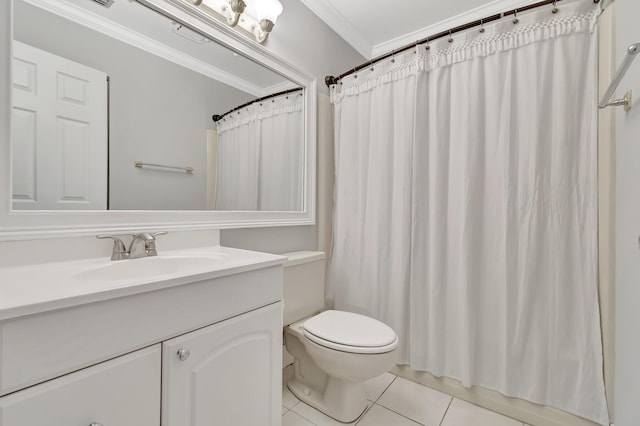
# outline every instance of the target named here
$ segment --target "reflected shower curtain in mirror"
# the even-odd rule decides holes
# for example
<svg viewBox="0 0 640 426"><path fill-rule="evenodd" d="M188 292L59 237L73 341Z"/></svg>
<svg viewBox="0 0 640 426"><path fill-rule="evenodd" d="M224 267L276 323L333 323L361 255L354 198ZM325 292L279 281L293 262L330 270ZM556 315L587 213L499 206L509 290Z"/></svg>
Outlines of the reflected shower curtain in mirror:
<svg viewBox="0 0 640 426"><path fill-rule="evenodd" d="M604 389L597 283L597 191L596 187L597 21L600 11L590 0L562 5L557 15L545 7L519 16L518 26L511 19L488 26L482 35L475 30L433 43L429 51L423 46L347 78L331 89L335 111L336 171L333 249L330 261L328 296L336 308L370 315L391 325L401 338L400 362L414 369L457 379L466 387L479 386L511 396L560 409L602 424L609 424Z"/></svg>
<svg viewBox="0 0 640 426"><path fill-rule="evenodd" d="M230 128L220 133L220 125L218 125L217 175L216 180L215 200L214 209L219 210L258 210L258 185L260 142L260 122L255 120L245 124Z"/></svg>
<svg viewBox="0 0 640 426"><path fill-rule="evenodd" d="M217 170L215 201L215 210L301 211L303 207L303 173L304 137L303 96L298 91L290 94L284 95L254 103L230 114L217 124L218 135Z"/></svg>

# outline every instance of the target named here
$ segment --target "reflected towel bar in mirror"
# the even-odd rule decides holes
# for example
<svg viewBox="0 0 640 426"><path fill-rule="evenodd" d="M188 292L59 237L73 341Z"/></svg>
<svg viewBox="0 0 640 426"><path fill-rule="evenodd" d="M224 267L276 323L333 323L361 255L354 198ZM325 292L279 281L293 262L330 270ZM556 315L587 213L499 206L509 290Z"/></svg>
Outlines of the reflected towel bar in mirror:
<svg viewBox="0 0 640 426"><path fill-rule="evenodd" d="M149 163L141 162L143 161L134 160L134 167L140 168L148 166L151 167L167 169L183 171L188 174L192 174L194 170L192 167L183 167L164 165Z"/></svg>

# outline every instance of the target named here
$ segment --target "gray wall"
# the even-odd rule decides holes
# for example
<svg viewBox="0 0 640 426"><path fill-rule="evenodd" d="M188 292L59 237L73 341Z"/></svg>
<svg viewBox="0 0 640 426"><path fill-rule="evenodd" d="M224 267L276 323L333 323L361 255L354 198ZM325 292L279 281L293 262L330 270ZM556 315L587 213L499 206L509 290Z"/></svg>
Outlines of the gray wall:
<svg viewBox="0 0 640 426"><path fill-rule="evenodd" d="M206 129L216 129L210 115L224 112L255 97L171 62L22 2L15 2L15 39L104 72L110 77L110 209L149 209L206 210ZM195 171L191 176L184 173L133 168L133 160L163 164L194 167Z"/></svg>
<svg viewBox="0 0 640 426"><path fill-rule="evenodd" d="M316 77L318 92L328 94L328 89L324 82L324 76L329 75L338 75L363 63L366 59L362 56L298 0L281 0L284 7L284 12L278 19L275 27L266 44L266 48L298 66Z"/></svg>
<svg viewBox="0 0 640 426"><path fill-rule="evenodd" d="M362 63L366 60L298 0L282 0L284 10L267 42L265 47L286 60L316 77L318 93L328 94L328 90L324 83L324 76L329 75L337 75ZM221 234L221 243L225 246L243 248L276 253L300 250L315 250L317 246L317 226L297 226L296 227L266 228L235 230L223 230Z"/></svg>

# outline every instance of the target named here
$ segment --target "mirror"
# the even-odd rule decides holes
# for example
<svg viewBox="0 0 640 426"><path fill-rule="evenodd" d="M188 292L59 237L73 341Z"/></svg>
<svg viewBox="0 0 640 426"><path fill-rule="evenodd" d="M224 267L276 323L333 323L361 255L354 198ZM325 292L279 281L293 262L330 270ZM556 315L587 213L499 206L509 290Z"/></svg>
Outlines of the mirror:
<svg viewBox="0 0 640 426"><path fill-rule="evenodd" d="M12 210L189 210L305 212L308 151L304 84L266 67L210 39L174 17L169 18L135 1L118 0L107 8L91 0L14 0L14 29L12 87Z"/></svg>

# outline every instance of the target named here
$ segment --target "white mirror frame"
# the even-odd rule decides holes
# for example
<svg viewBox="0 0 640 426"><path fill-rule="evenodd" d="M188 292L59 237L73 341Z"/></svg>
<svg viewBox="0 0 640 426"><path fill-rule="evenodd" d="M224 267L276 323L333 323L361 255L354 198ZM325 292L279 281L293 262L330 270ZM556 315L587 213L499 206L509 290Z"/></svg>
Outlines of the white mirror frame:
<svg viewBox="0 0 640 426"><path fill-rule="evenodd" d="M135 0L140 3L156 10L211 37L223 45L253 59L270 69L284 75L305 89L305 158L304 187L305 193L303 211L294 212L238 211L12 211L11 193L12 189L11 142L11 84L13 17L13 1L0 1L0 241L91 235L102 232L127 231L147 229L179 230L240 228L295 225L310 225L315 223L316 129L316 79L278 57L254 41L225 24L180 0Z"/></svg>

